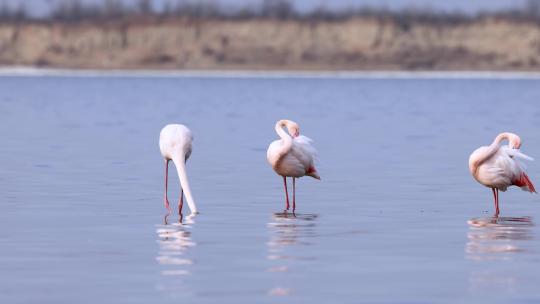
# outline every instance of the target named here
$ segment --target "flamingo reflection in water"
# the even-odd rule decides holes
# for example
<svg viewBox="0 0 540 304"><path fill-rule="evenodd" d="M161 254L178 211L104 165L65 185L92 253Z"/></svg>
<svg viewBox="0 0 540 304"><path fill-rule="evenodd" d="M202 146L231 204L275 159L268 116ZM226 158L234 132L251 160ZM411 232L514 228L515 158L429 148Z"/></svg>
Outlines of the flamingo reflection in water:
<svg viewBox="0 0 540 304"><path fill-rule="evenodd" d="M157 230L158 238L158 243L160 248L156 258L157 262L165 268L160 274L168 276L174 275L186 275L190 274L188 267L194 263L192 259L186 257L186 254L190 248L194 247L198 244L192 240L191 228L194 223L194 215L190 215L185 217L183 224L179 223L159 225Z"/></svg>
<svg viewBox="0 0 540 304"><path fill-rule="evenodd" d="M313 245L310 239L317 236L316 227L317 214L293 214L284 212L278 213L272 215L272 219L268 224L269 231L271 235L270 239L267 243L268 252L267 259L271 261L276 261L276 264L266 270L269 272L285 274L291 271L289 267L300 261L308 262L314 260L315 256L304 255L301 253L309 251L302 247ZM288 296L293 290L288 286L274 286L268 290L268 295L275 296Z"/></svg>
<svg viewBox="0 0 540 304"><path fill-rule="evenodd" d="M468 221L470 228L468 234L468 240L465 249L468 258L474 260L488 260L499 259L506 260L511 259L513 254L526 251L526 241L533 239L533 235L531 229L534 225L533 221L531 217L501 217L495 216L486 218L474 218Z"/></svg>
<svg viewBox="0 0 540 304"><path fill-rule="evenodd" d="M492 294L493 290L506 291L513 293L523 286L519 283L525 280L523 272L512 267L493 267L496 261L498 266L500 262L510 262L515 259L518 255L523 255L529 252L529 246L535 245L530 241L534 239L533 230L534 224L531 217L496 217L478 218L474 218L468 221L470 227L467 234L468 240L465 246L466 259L479 263L480 268L476 267L469 273L469 287L473 293L481 293Z"/></svg>

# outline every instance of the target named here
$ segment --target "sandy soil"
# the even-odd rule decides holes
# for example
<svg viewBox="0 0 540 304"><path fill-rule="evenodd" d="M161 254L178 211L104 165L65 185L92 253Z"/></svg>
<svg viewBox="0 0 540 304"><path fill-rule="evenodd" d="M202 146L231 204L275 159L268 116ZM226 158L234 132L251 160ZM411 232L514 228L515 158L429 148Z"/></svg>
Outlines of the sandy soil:
<svg viewBox="0 0 540 304"><path fill-rule="evenodd" d="M111 69L115 68L214 69L284 69L319 70L540 70L540 26L530 23L486 18L473 22L450 25L438 25L422 23L405 24L368 18L359 18L345 21L333 22L283 21L263 20L235 21L203 20L177 20L144 22L88 23L67 24L63 23L0 24L0 65L30 65L50 67Z"/></svg>

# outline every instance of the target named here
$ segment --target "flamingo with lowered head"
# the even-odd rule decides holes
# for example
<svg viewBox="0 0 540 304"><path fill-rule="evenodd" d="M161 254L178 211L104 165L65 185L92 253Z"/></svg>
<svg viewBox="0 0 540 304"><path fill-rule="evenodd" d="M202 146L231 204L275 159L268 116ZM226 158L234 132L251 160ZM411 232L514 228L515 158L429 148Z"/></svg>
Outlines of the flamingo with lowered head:
<svg viewBox="0 0 540 304"><path fill-rule="evenodd" d="M170 160L172 160L177 169L180 182L181 192L179 202L179 214L182 219L183 196L184 192L190 209L193 214L199 213L191 192L186 172L185 163L190 156L192 151L192 145L193 137L191 132L186 126L179 124L169 124L162 129L160 133L159 145L161 153L165 160L165 196L164 200L165 206L170 212L170 207L167 194L168 182L168 165Z"/></svg>
<svg viewBox="0 0 540 304"><path fill-rule="evenodd" d="M298 124L289 120L279 120L275 126L275 130L281 139L275 141L271 143L267 151L267 160L277 174L283 177L286 199L286 204L285 211L289 210L290 207L288 194L286 177L292 177L293 181L293 214L296 208L295 203L295 179L304 176L310 176L320 180L320 178L314 164L315 158L317 153L315 148L312 145L312 140L307 137L300 134ZM283 128L287 128L288 134Z"/></svg>
<svg viewBox="0 0 540 304"><path fill-rule="evenodd" d="M532 158L520 152L521 140L519 136L512 133L506 132L498 135L490 146L484 146L477 149L470 155L469 162L469 168L472 175L477 181L483 185L492 189L494 197L496 211L495 216L499 215L499 190L506 191L508 187L514 185L522 188L522 190L536 193L535 187L527 175L523 166L518 159L534 160ZM503 140L510 142L508 146L500 145Z"/></svg>

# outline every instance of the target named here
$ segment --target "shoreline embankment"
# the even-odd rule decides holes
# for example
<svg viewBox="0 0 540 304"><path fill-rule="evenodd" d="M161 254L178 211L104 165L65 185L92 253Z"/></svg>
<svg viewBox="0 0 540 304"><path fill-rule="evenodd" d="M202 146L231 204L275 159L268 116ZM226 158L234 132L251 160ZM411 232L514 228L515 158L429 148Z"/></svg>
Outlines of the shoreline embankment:
<svg viewBox="0 0 540 304"><path fill-rule="evenodd" d="M540 23L490 17L451 23L424 22L406 21L368 17L356 17L343 20L278 20L267 18L238 20L178 18L168 19L151 19L98 22L44 22L0 23L0 66L28 66L50 68L112 70L116 69L133 70L250 70L347 71L540 71Z"/></svg>

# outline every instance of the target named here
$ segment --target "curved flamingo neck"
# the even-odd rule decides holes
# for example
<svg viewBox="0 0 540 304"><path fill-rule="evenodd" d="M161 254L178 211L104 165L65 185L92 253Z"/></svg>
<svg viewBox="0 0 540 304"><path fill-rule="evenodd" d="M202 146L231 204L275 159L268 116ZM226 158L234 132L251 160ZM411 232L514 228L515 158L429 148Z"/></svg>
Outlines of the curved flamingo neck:
<svg viewBox="0 0 540 304"><path fill-rule="evenodd" d="M513 133L507 132L503 132L498 135L495 139L492 144L493 145L499 146L502 141L507 139L509 143L509 147L513 149L519 149L521 146L521 140L519 136Z"/></svg>
<svg viewBox="0 0 540 304"><path fill-rule="evenodd" d="M507 132L503 132L498 135L497 136L492 143L486 150L484 150L482 154L478 155L471 165L471 173L474 175L481 164L495 155L500 148L501 141L508 140L509 142L509 146L512 148L519 148L521 144L520 142L520 138L516 135L512 133Z"/></svg>
<svg viewBox="0 0 540 304"><path fill-rule="evenodd" d="M277 158L277 162L287 153L291 150L293 144L293 140L292 138L283 128L287 126L288 122L287 120L281 120L276 123L275 128L276 133L278 134L282 141L282 146L280 150Z"/></svg>
<svg viewBox="0 0 540 304"><path fill-rule="evenodd" d="M186 197L188 205L193 214L199 213L194 199L192 195L186 171L185 163L186 161L185 156L181 154L174 154L172 159L176 167L180 182L180 186L184 193Z"/></svg>

